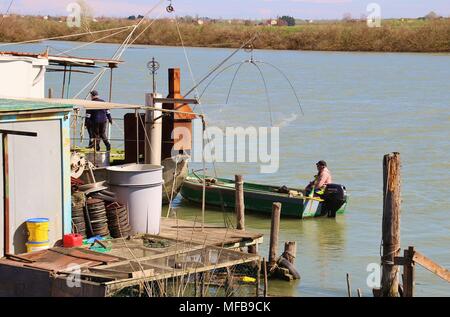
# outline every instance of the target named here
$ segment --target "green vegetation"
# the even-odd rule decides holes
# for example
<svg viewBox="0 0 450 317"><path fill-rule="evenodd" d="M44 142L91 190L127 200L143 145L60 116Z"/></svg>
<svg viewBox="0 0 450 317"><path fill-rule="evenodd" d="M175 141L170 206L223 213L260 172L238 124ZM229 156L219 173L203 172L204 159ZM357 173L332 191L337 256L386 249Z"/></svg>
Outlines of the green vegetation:
<svg viewBox="0 0 450 317"><path fill-rule="evenodd" d="M196 22L180 21L180 29L186 46L236 48L258 31L258 36L254 43L255 48L268 49L339 51L417 52L450 52L450 19L403 19L401 20L383 20L381 28L369 28L364 21L324 21L309 23L298 23L294 26L270 26L236 22L232 23L220 21L206 21L201 25ZM100 19L96 22L83 23L83 28L70 28L63 22L52 18L45 20L41 17L27 17L11 16L3 19L2 29L0 33L0 42L14 42L72 34L131 25L137 21L125 19ZM155 22L134 44L142 44L176 46L180 46L180 40L173 20L162 19ZM108 32L70 38L75 41L91 41L104 37ZM105 39L100 42L121 43L129 32L127 28L124 32ZM147 26L149 22L145 22L134 34L139 34L141 30Z"/></svg>

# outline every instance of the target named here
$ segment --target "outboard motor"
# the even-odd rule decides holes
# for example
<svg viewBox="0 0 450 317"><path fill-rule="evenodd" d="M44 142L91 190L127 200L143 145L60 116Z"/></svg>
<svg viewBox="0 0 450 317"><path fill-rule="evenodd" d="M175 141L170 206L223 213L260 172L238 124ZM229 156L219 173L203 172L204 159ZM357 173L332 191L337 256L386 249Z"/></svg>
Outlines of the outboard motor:
<svg viewBox="0 0 450 317"><path fill-rule="evenodd" d="M329 217L335 217L337 212L347 200L346 186L338 184L328 184L322 196L324 200L322 207L322 215L326 215Z"/></svg>

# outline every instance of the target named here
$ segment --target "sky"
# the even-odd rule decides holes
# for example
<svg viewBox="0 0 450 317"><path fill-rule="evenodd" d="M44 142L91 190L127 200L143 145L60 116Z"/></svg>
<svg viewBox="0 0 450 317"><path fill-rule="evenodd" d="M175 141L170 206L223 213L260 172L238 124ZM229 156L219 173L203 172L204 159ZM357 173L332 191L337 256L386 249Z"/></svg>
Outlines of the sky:
<svg viewBox="0 0 450 317"><path fill-rule="evenodd" d="M354 17L358 18L367 13L367 5L374 2L380 5L382 18L418 17L426 15L429 11L434 11L440 15L450 17L450 0L341 0L215 0L171 0L177 15L182 16L186 15L228 19L234 18L247 19L266 19L284 15L288 15L304 19L341 19L345 13L349 13ZM144 14L161 0L84 0L92 9L95 16L126 17L130 15ZM10 12L20 14L47 15L68 15L67 6L76 0L13 0ZM169 0L164 0L162 5L157 10L153 11L151 17L168 17L165 7L169 4ZM0 0L0 12L4 13L12 0Z"/></svg>

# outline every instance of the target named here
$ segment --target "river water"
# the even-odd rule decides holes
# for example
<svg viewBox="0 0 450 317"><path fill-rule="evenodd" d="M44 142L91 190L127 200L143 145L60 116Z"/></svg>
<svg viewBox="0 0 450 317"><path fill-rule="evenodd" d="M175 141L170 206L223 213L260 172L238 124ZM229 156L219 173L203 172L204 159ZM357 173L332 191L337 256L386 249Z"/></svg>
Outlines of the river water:
<svg viewBox="0 0 450 317"><path fill-rule="evenodd" d="M295 219L281 219L280 252L284 241L298 241L296 265L302 277L300 282L270 282L269 294L291 296L346 296L346 273L350 273L352 289L361 288L364 295L372 295L366 281L369 274L366 269L370 263L379 263L382 211L382 156L393 151L402 153L402 195L401 244L404 249L410 245L444 266L450 269L450 54L399 54L377 53L312 52L254 50L254 59L272 64L282 70L291 81L301 100L303 116L286 79L273 67L258 62L267 84L274 126L280 126L280 164L277 173L261 174L257 163L216 163L218 176L232 178L234 174L243 174L246 181L302 187L315 175L315 162L322 159L327 161L335 182L347 185L350 199L346 214L333 219L315 219L302 221ZM236 67L225 72L208 88L196 110L205 112L209 127L270 127L270 113L262 79L257 68L248 63L241 67L230 95L229 103L224 105ZM151 89L151 78L145 64L154 56L161 64L157 79L159 91L167 92L167 67L180 67L182 74L182 91L186 92L193 84L182 48L167 47L133 46L121 58L126 62L114 71L114 85L113 102L143 103L145 93ZM187 52L195 79L199 79L232 51L228 49L188 48ZM416 296L450 296L450 285L418 266ZM265 239L260 251L267 257L270 225L270 218L247 214L245 227L264 233ZM78 56L111 57L118 45L95 44L70 53ZM81 43L59 42L44 43L12 48L27 51L42 51L50 44L53 53L75 47ZM199 208L176 198L175 209L179 218L194 219L201 214ZM72 97L93 75L73 74L68 96ZM62 77L61 73L48 73L46 86L60 90ZM220 211L213 210L206 213L206 222L222 224L224 216ZM250 52L239 52L226 65L250 59ZM108 84L106 75L97 89L107 99ZM120 129L113 129L113 138L122 138ZM113 117L121 117L123 113L115 112ZM211 175L214 167L207 165ZM192 168L200 168L199 164L193 164Z"/></svg>

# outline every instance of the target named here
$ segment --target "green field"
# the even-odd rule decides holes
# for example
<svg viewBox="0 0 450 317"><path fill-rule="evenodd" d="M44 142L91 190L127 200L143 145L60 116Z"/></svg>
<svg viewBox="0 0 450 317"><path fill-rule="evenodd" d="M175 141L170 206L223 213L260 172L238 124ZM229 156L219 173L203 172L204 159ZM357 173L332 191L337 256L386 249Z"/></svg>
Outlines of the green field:
<svg viewBox="0 0 450 317"><path fill-rule="evenodd" d="M450 19L446 19L428 20L407 19L397 20L383 20L380 28L369 28L364 21L345 22L341 21L322 21L314 23L305 23L291 27L277 27L236 24L229 24L224 22L201 24L180 22L180 28L185 46L208 47L220 47L233 48L238 47L257 32L258 36L254 43L255 48L264 49L339 51L415 52L450 52ZM101 19L96 22L84 22L80 28L69 28L66 23L55 20L45 20L41 17L30 17L11 16L4 19L0 33L0 42L15 42L41 38L48 38L62 35L73 34L131 25L137 22L124 19ZM180 42L175 23L171 20L164 19L157 21L138 38L135 44L179 46ZM109 33L99 33L69 38L75 41L93 41L103 37ZM128 28L121 33L104 39L98 42L121 43L129 32ZM146 20L134 34L139 34L150 22Z"/></svg>

